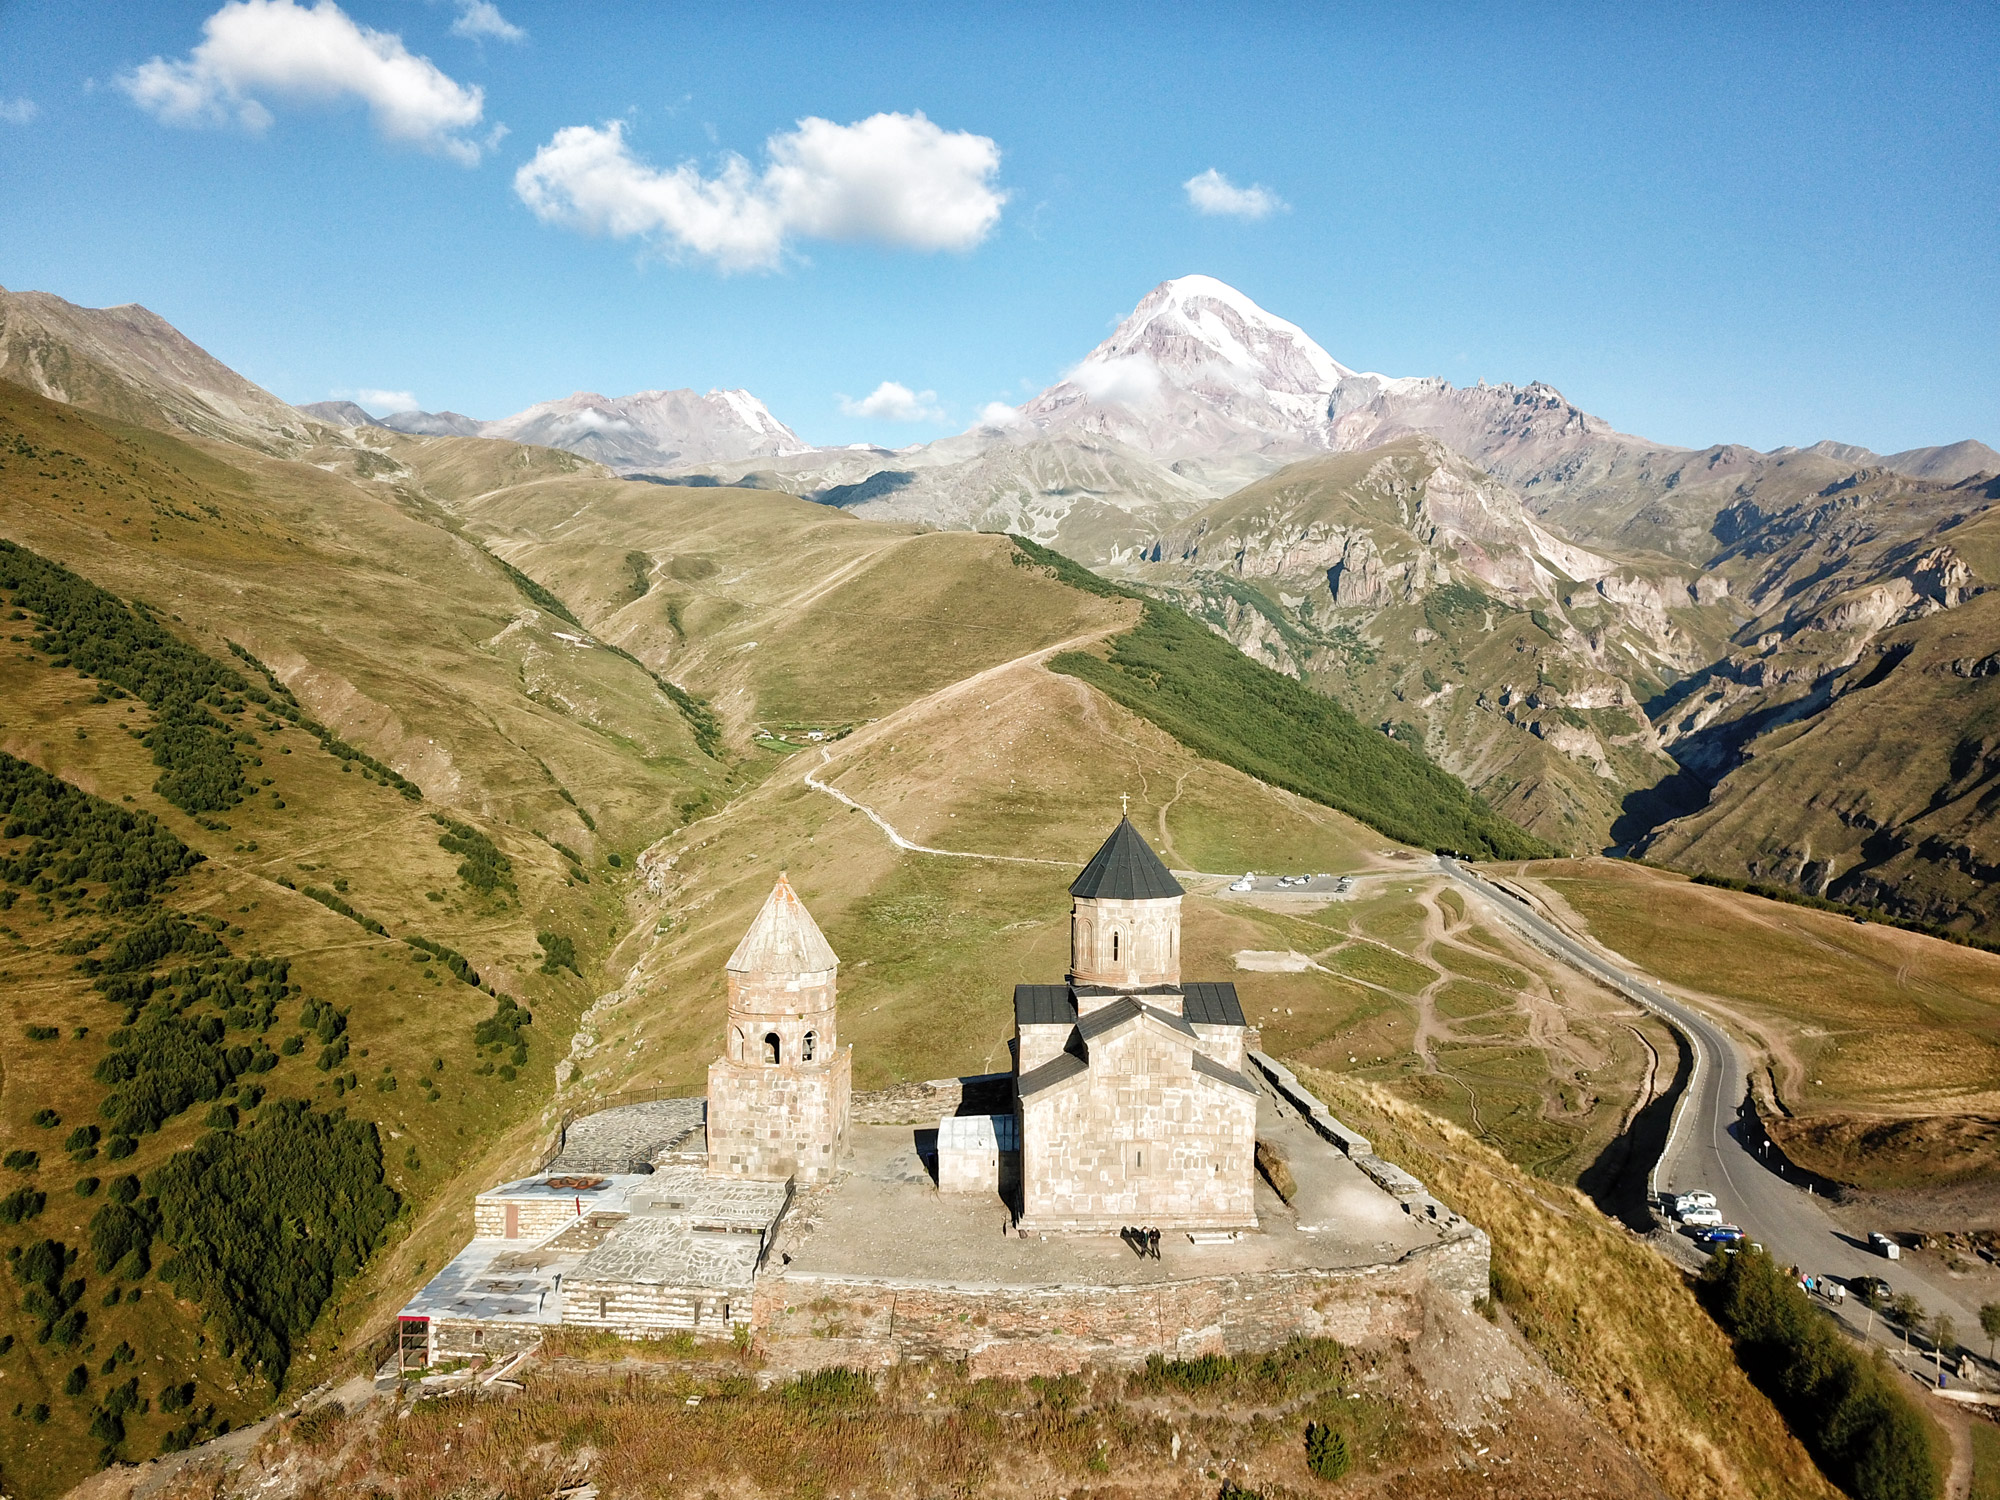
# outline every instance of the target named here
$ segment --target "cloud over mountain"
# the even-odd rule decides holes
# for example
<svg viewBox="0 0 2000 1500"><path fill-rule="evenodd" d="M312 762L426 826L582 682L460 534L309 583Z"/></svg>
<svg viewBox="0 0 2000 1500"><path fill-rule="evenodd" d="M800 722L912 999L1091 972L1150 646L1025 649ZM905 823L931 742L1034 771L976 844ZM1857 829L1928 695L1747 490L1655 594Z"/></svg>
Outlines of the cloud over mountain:
<svg viewBox="0 0 2000 1500"><path fill-rule="evenodd" d="M1283 200L1262 185L1237 186L1215 168L1210 168L1182 183L1190 204L1204 216L1226 216L1259 220L1287 207Z"/></svg>
<svg viewBox="0 0 2000 1500"><path fill-rule="evenodd" d="M915 392L899 382L885 380L868 396L858 401L843 396L837 397L841 411L848 416L903 422L941 422L947 419L938 404L935 391Z"/></svg>
<svg viewBox="0 0 2000 1500"><path fill-rule="evenodd" d="M155 57L119 77L118 85L135 103L169 125L221 125L233 121L252 131L262 131L273 121L266 99L331 105L353 99L366 105L379 132L386 138L444 154L468 166L479 161L482 147L462 134L483 119L483 91L476 85L461 85L427 59L410 53L399 35L359 25L330 0L306 8L290 0L230 0L203 23L203 40L183 59Z"/></svg>
<svg viewBox="0 0 2000 1500"><path fill-rule="evenodd" d="M742 156L730 152L714 177L687 161L668 171L648 165L629 150L620 121L560 129L515 176L516 193L540 219L594 233L651 239L671 251L710 259L725 271L772 269L795 237L867 242L926 251L969 249L986 238L998 220L1007 195L994 185L1001 152L990 137L941 129L920 113L878 114L848 126L810 116L766 141L769 162L760 173Z"/></svg>
<svg viewBox="0 0 2000 1500"><path fill-rule="evenodd" d="M412 391L364 387L338 390L333 394L338 398L349 399L379 416L416 410L420 403Z"/></svg>

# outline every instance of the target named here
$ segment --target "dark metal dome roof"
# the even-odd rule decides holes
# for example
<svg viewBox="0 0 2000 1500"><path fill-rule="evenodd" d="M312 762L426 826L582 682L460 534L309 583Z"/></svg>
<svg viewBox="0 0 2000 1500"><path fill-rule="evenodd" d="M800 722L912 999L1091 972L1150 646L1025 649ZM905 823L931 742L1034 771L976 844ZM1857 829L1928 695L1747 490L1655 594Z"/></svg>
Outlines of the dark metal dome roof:
<svg viewBox="0 0 2000 1500"><path fill-rule="evenodd" d="M1122 821L1068 889L1074 897L1090 899L1138 900L1180 897L1185 892L1127 817Z"/></svg>

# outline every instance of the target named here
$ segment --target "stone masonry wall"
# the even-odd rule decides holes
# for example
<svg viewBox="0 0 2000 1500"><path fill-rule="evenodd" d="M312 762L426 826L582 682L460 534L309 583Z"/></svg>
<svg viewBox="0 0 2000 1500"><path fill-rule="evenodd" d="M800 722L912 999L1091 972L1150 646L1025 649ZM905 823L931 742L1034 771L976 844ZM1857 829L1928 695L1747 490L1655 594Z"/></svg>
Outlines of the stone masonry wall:
<svg viewBox="0 0 2000 1500"><path fill-rule="evenodd" d="M899 1084L883 1089L853 1094L849 1119L855 1124L932 1124L945 1115L1007 1113L1012 1107L1014 1094L1012 1073L995 1073Z"/></svg>
<svg viewBox="0 0 2000 1500"><path fill-rule="evenodd" d="M1488 1290L1489 1244L1483 1232L1471 1230L1411 1253L1397 1262L1352 1270L1297 1270L1199 1278L1157 1285L1031 1289L941 1285L780 1273L759 1277L755 1318L760 1346L773 1365L791 1371L841 1365L880 1368L906 1361L963 1361L974 1376L1056 1374L1093 1364L1134 1367L1156 1352L1184 1358L1210 1353L1242 1354L1275 1347L1294 1337L1328 1337L1356 1345L1414 1336L1422 1329L1422 1299L1439 1294L1467 1309Z"/></svg>
<svg viewBox="0 0 2000 1500"><path fill-rule="evenodd" d="M725 1335L733 1325L749 1323L752 1316L752 1293L748 1290L733 1294L717 1290L694 1290L620 1281L599 1282L573 1279L564 1283L563 1325L614 1329L623 1337L665 1336L679 1330Z"/></svg>
<svg viewBox="0 0 2000 1500"><path fill-rule="evenodd" d="M556 1199L543 1194L514 1200L484 1196L475 1200L475 1239L505 1239L507 1210L511 1206L518 1210L518 1239L525 1242L539 1240L589 1214L593 1206L587 1193Z"/></svg>
<svg viewBox="0 0 2000 1500"><path fill-rule="evenodd" d="M1072 976L1080 983L1114 986L1140 986L1179 983L1180 898L1146 900L1075 899L1072 914ZM1180 1002L1172 997L1160 997L1159 1003L1178 1011ZM1081 1005L1085 1011L1105 1002L1086 1000ZM1115 933L1117 956L1113 955Z"/></svg>
<svg viewBox="0 0 2000 1500"><path fill-rule="evenodd" d="M430 1362L434 1364L455 1359L468 1359L483 1355L490 1360L497 1360L514 1351L537 1348L547 1330L544 1325L463 1319L437 1318L430 1325Z"/></svg>
<svg viewBox="0 0 2000 1500"><path fill-rule="evenodd" d="M711 1174L778 1182L794 1174L803 1182L823 1181L834 1175L844 1151L848 1131L852 1061L851 1049L841 1049L825 1067L747 1065L720 1058L710 1066L708 1077L708 1142Z"/></svg>
<svg viewBox="0 0 2000 1500"><path fill-rule="evenodd" d="M1174 1056L1142 1027L1132 1027L1095 1045L1090 1073L1022 1101L1022 1226L1028 1229L1158 1227L1254 1227L1254 1149L1257 1096L1192 1072L1184 1052Z"/></svg>

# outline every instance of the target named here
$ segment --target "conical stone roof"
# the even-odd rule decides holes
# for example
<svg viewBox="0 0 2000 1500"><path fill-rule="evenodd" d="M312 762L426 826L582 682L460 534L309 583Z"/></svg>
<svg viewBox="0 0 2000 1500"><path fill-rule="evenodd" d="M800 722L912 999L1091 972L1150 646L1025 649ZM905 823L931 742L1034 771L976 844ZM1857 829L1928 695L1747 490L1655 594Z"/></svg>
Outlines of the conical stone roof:
<svg viewBox="0 0 2000 1500"><path fill-rule="evenodd" d="M1180 897L1185 892L1126 816L1068 889L1074 897L1085 899L1138 900Z"/></svg>
<svg viewBox="0 0 2000 1500"><path fill-rule="evenodd" d="M725 968L737 974L772 975L821 973L835 969L839 961L816 923L782 874L751 926L737 946Z"/></svg>

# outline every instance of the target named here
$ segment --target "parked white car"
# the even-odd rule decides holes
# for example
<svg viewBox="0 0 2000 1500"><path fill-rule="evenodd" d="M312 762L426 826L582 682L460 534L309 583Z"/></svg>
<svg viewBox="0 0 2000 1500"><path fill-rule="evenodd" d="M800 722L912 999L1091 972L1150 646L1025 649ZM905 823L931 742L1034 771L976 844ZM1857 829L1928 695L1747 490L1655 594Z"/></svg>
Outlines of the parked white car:
<svg viewBox="0 0 2000 1500"><path fill-rule="evenodd" d="M1254 888L1254 872L1246 872L1244 876L1229 885L1228 889L1233 892L1248 892Z"/></svg>
<svg viewBox="0 0 2000 1500"><path fill-rule="evenodd" d="M1673 1202L1674 1212L1683 1217L1691 1210L1701 1208L1715 1208L1718 1202L1713 1194L1704 1190L1695 1190L1678 1195Z"/></svg>
<svg viewBox="0 0 2000 1500"><path fill-rule="evenodd" d="M1713 1207L1692 1207L1680 1213L1679 1217L1684 1225L1695 1227L1715 1227L1724 1224L1724 1219L1719 1210Z"/></svg>

